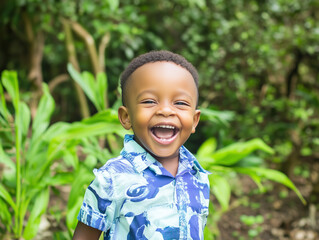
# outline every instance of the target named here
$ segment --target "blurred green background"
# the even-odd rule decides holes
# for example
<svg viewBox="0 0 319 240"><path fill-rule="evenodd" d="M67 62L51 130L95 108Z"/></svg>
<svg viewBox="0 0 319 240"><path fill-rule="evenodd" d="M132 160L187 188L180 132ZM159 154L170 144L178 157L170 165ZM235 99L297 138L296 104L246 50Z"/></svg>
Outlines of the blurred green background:
<svg viewBox="0 0 319 240"><path fill-rule="evenodd" d="M42 96L45 92L53 97L54 106L46 116L46 129L50 126L58 126L56 134L45 139L46 145L40 148L49 153L49 163L38 171L54 172L54 177L59 172L70 175L55 182L46 182L56 198L63 198L63 190L60 185L69 186L76 177L75 172L71 177L70 172L83 171L80 166L83 161L88 172L94 167L102 165L107 158L117 155L121 147L123 132L116 124L116 110L120 103L118 84L120 74L133 57L151 50L165 49L181 54L197 68L200 76L199 89L200 93L199 106L203 113L201 122L195 135L191 136L186 145L195 154L207 139L213 139L214 149L221 149L232 144L259 138L274 150L272 156L261 151L251 160L255 165L272 168L281 171L291 178L297 175L307 180L311 188L307 200L318 205L319 185L318 177L311 177L310 167L319 162L319 2L315 0L177 0L170 1L149 0L5 0L0 3L0 71L11 70L17 72L19 100L27 105L30 111L20 119L30 114L30 120L26 125L34 123ZM12 113L12 118L6 116L7 112L17 111L11 93L3 91L2 103L7 102L0 112L0 140L1 145L0 178L6 190L0 191L0 205L4 207L8 193L14 202L23 197L23 185L27 167L28 149L32 142L32 135L38 126L31 125L29 130L22 131L20 140L9 133L14 121L16 125L13 131L19 132L17 120L11 120L19 115ZM56 202L50 203L53 222L60 222L65 226L66 211L69 211L69 219L76 215L77 208L70 207L75 201L78 205L82 201L76 197L65 212ZM7 170L5 158L17 163L15 150L21 154L21 179L10 180L5 174ZM70 219L68 227L57 227L55 239L67 238L75 227ZM22 227L8 227L3 220L0 226L3 236L9 237L8 232L14 232L16 237L23 232ZM89 124L103 124L103 120L106 125L94 125L96 133L82 134L86 139L79 138L75 133ZM60 141L64 143L63 152L50 154ZM71 188L81 197L85 187L81 186ZM8 210L9 215L24 207L17 204L16 210L13 204ZM93 175L88 174L81 184L88 184ZM26 239L38 231L36 227L25 235ZM44 214L44 210L39 214L34 213L37 220ZM37 203L31 196L30 208ZM58 167L52 163L53 159L58 163L64 162ZM66 186L66 199L71 190ZM3 74L3 79L14 77ZM102 84L94 88L95 81ZM67 133L62 131L74 127ZM99 93L99 87L106 92ZM44 91L43 84L49 88ZM104 127L113 129L103 131ZM107 78L107 85L102 85ZM105 151L98 156L98 151ZM60 132L63 136L56 137ZM37 135L44 134L44 130Z"/></svg>

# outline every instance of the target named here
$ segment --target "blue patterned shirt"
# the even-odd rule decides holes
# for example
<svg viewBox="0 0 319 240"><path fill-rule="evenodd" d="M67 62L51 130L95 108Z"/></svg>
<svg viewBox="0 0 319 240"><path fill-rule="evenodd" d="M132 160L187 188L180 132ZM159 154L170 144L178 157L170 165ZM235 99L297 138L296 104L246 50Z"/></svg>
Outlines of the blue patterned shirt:
<svg viewBox="0 0 319 240"><path fill-rule="evenodd" d="M124 147L119 157L109 160L102 168L93 170L96 178L87 188L79 215L78 220L89 226L104 231L104 239L117 240L130 239L138 239L145 240L152 239L156 240L181 239L203 239L203 230L205 226L208 213L209 197L209 189L208 172L203 169L193 155L183 146L179 150L180 156L178 172L175 178L169 172L134 140L132 135L126 135L124 141Z"/></svg>

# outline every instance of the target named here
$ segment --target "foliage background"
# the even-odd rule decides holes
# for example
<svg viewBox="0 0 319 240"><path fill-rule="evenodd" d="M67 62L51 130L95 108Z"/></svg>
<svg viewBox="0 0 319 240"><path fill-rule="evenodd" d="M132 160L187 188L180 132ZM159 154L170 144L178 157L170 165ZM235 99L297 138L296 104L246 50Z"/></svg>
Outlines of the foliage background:
<svg viewBox="0 0 319 240"><path fill-rule="evenodd" d="M98 110L69 76L67 65L70 61L76 70L93 72L94 76L101 72L106 74L108 83L105 106L115 109L119 104L118 80L120 74L131 59L139 54L156 49L166 49L179 53L193 63L200 73L200 108L220 112L220 121L202 121L196 134L191 137L186 146L194 153L206 139L214 137L218 148L259 137L275 150L275 155L266 157L265 165L281 170L291 177L299 173L304 161L318 162L319 152L319 2L315 0L205 0L148 1L144 0L68 0L64 1L42 0L8 0L0 2L0 71L7 69L17 71L19 76L20 96L30 107L32 120L35 115L42 91L42 83L47 83L56 105L50 124L60 121L73 122L95 114ZM312 182L312 196L311 201L318 202L319 181L316 177Z"/></svg>

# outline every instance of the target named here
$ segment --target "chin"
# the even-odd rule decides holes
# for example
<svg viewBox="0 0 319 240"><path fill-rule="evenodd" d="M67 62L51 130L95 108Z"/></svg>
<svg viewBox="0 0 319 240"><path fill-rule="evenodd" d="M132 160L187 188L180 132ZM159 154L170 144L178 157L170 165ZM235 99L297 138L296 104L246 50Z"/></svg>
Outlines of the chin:
<svg viewBox="0 0 319 240"><path fill-rule="evenodd" d="M158 158L161 159L170 159L176 157L178 157L179 153L178 155L179 152L178 151L176 152L172 152L174 153L168 152L170 153L165 152L164 154L164 152L156 153L157 154L153 153L152 154L156 159Z"/></svg>

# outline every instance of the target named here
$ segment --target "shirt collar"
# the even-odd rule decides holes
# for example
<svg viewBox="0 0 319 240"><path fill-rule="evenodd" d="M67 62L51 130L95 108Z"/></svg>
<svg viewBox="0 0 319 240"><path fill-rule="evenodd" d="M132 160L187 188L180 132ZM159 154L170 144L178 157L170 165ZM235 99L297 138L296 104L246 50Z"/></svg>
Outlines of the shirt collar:
<svg viewBox="0 0 319 240"><path fill-rule="evenodd" d="M183 146L181 146L180 151L180 164L184 169L193 169L197 171L198 172L206 173L207 174L211 174L203 168L193 154L187 149ZM183 169L178 170L181 171L183 171Z"/></svg>
<svg viewBox="0 0 319 240"><path fill-rule="evenodd" d="M134 140L134 135L130 135L126 134L124 138L124 147L122 150L120 154L125 158L131 162L131 163L138 172L141 172L153 164L156 164L157 161L141 146Z"/></svg>
<svg viewBox="0 0 319 240"><path fill-rule="evenodd" d="M134 140L134 135L125 135L124 142L124 147L120 154L125 158L129 160L137 171L141 172L149 167L157 174L162 174L161 165L155 158L151 155L141 146ZM191 170L193 169L200 172L209 173L202 168L196 158L182 145L179 150L180 156L180 163L178 172L180 173L186 170Z"/></svg>

